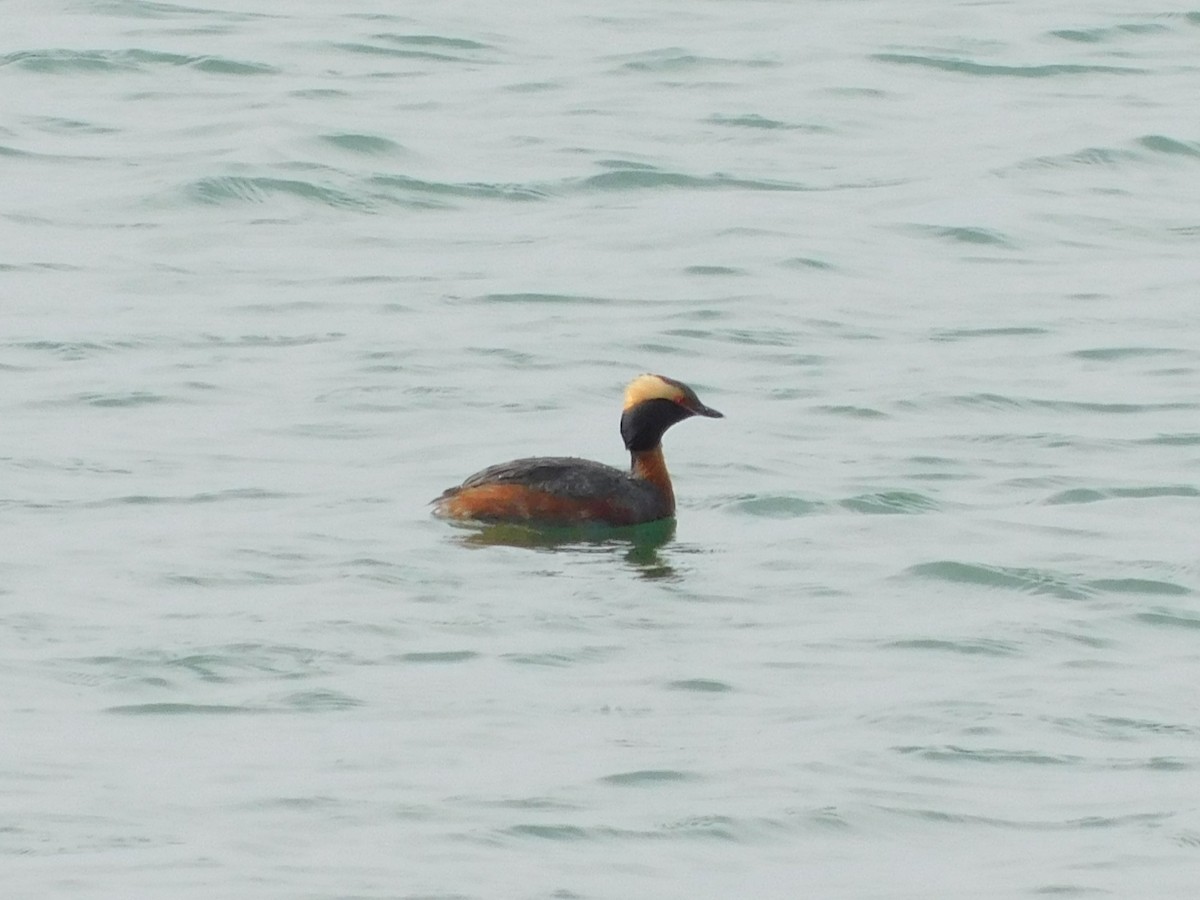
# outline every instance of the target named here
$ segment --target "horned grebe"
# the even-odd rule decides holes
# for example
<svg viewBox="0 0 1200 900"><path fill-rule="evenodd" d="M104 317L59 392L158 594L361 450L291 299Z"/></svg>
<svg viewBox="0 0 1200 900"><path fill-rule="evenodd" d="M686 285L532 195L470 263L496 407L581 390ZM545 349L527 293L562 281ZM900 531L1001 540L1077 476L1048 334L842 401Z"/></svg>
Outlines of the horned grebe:
<svg viewBox="0 0 1200 900"><path fill-rule="evenodd" d="M696 415L720 419L723 414L702 404L692 389L675 380L654 374L643 374L626 387L620 429L632 463L628 473L598 462L568 457L524 458L494 465L472 475L460 485L449 489L433 501L435 514L450 519L568 525L587 523L626 526L673 517L675 510L675 498L661 449L662 434L673 424Z"/></svg>

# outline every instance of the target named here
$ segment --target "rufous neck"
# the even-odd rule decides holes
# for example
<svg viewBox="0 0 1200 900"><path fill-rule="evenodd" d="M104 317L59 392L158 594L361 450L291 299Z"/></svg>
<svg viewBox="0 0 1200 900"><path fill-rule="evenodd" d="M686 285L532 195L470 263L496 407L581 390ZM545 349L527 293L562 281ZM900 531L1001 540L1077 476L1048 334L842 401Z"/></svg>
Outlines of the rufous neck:
<svg viewBox="0 0 1200 900"><path fill-rule="evenodd" d="M651 449L631 452L631 469L633 477L646 481L655 486L666 500L672 515L675 509L675 500L671 481L663 455L661 445Z"/></svg>

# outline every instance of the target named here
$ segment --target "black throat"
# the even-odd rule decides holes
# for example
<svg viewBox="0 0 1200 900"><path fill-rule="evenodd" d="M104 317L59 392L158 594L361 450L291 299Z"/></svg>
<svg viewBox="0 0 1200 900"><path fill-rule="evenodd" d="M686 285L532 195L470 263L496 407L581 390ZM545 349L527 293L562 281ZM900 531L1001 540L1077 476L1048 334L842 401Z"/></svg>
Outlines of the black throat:
<svg viewBox="0 0 1200 900"><path fill-rule="evenodd" d="M660 445L663 433L672 425L692 415L688 410L673 401L659 398L641 402L624 411L621 420L621 432L626 448L632 452L650 450Z"/></svg>

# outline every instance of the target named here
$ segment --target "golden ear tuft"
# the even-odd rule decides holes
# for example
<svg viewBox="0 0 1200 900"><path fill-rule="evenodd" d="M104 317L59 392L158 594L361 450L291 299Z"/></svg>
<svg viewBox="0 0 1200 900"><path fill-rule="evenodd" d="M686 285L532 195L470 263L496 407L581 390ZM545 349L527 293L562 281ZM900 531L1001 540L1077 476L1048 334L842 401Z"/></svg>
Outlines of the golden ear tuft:
<svg viewBox="0 0 1200 900"><path fill-rule="evenodd" d="M660 399L665 399L677 402L684 398L685 392L680 384L662 376L650 373L637 376L626 388L624 396L624 409L628 409L638 404L649 400Z"/></svg>

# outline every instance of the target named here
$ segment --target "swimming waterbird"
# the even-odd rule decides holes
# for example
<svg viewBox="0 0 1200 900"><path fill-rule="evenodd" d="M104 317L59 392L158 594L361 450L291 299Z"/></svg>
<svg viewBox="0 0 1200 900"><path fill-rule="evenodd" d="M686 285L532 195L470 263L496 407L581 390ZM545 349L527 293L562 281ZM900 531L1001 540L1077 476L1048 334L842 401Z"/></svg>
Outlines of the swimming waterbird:
<svg viewBox="0 0 1200 900"><path fill-rule="evenodd" d="M620 432L632 459L629 472L593 461L570 457L544 457L526 458L493 465L467 478L461 485L449 489L433 501L435 514L448 519L564 526L593 523L615 526L628 526L674 517L675 497L661 448L661 437L670 426L695 415L718 419L724 415L702 403L691 388L673 379L654 374L642 374L626 386Z"/></svg>

